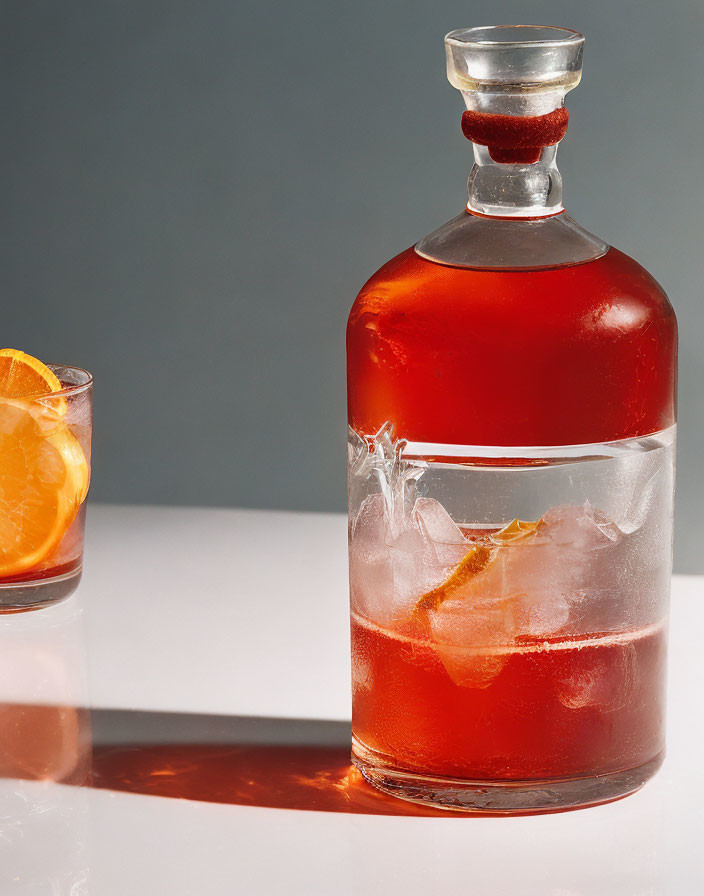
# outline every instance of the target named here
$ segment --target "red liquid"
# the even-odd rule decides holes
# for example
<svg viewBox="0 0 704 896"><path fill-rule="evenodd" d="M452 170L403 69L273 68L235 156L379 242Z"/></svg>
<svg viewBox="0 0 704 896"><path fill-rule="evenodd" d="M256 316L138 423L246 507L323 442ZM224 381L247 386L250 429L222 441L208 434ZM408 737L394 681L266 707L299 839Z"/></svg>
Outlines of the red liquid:
<svg viewBox="0 0 704 896"><path fill-rule="evenodd" d="M614 248L593 262L540 271L485 271L448 267L422 259L411 248L383 266L365 285L351 310L347 333L349 424L360 434L374 434L387 420L393 423L397 437L426 442L491 445L563 445L613 440L647 434L671 426L675 420L676 320L668 299L654 279L637 263Z"/></svg>
<svg viewBox="0 0 704 896"><path fill-rule="evenodd" d="M664 749L664 721L666 633L663 625L619 635L585 636L579 640L555 642L545 649L542 642L522 641L515 651L505 654L503 666L485 688L455 685L429 641L395 635L352 615L353 734L366 748L380 754L378 760L399 769L471 780L519 780L588 776L635 768L657 757ZM468 654L467 663L477 662Z"/></svg>

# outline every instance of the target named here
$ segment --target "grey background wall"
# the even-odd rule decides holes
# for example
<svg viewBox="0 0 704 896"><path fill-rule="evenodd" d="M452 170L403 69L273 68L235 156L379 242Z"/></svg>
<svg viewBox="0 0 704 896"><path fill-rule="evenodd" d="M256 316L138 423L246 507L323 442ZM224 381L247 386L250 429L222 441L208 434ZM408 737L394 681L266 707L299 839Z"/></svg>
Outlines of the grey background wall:
<svg viewBox="0 0 704 896"><path fill-rule="evenodd" d="M453 27L521 21L567 25L587 33L584 81L568 100L572 123L559 155L570 212L583 224L646 264L669 292L682 323L677 568L704 572L704 484L699 457L704 425L704 330L701 155L704 135L700 85L704 79L704 5L698 0L599 2L396 0L233 2L229 0L82 0L3 3L1 74L3 138L0 144L0 343L50 359L79 362L97 375L94 498L103 501L323 509L344 508L344 324L354 293L379 265L454 214L463 206L471 150L459 132L460 97L445 80L442 36Z"/></svg>

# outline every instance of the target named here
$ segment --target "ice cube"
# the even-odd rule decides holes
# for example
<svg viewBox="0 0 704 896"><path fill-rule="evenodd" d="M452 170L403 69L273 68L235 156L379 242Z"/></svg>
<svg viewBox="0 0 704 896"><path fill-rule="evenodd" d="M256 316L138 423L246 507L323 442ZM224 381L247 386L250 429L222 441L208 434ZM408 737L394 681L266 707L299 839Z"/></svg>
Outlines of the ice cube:
<svg viewBox="0 0 704 896"><path fill-rule="evenodd" d="M558 699L568 708L577 710L589 707L598 707L601 712L611 712L623 708L631 701L637 682L637 658L635 648L631 642L618 645L610 645L610 650L605 646L584 646L580 651L576 669L561 679L557 686Z"/></svg>
<svg viewBox="0 0 704 896"><path fill-rule="evenodd" d="M438 501L430 498L418 497L413 508L413 517L429 539L435 543L452 545L465 544L467 540L460 529L446 510Z"/></svg>
<svg viewBox="0 0 704 896"><path fill-rule="evenodd" d="M435 650L453 682L460 686L476 688L487 688L502 670L510 655L515 633L515 615L510 599L483 597L473 599L465 593L455 598L446 599L437 608L428 612L430 631Z"/></svg>
<svg viewBox="0 0 704 896"><path fill-rule="evenodd" d="M632 455L624 465L623 474L620 480L621 491L619 504L621 514L618 520L621 530L627 534L632 534L656 520L664 508L670 510L674 471L670 446L664 446L656 449Z"/></svg>
<svg viewBox="0 0 704 896"><path fill-rule="evenodd" d="M352 686L353 698L358 694L365 692L371 692L373 689L373 665L365 651L360 649L359 645L353 645L351 657Z"/></svg>
<svg viewBox="0 0 704 896"><path fill-rule="evenodd" d="M622 532L609 518L586 502L584 505L562 505L552 508L543 515L540 528L542 534L555 544L575 551L586 552L608 547L618 542L622 536Z"/></svg>
<svg viewBox="0 0 704 896"><path fill-rule="evenodd" d="M464 536L438 502L431 499L418 499L410 513L395 513L392 527L390 512L384 495L374 494L364 501L355 519L350 538L350 580L353 606L366 617L383 625L409 620L420 597L442 583L469 549ZM454 539L454 543L436 542L429 533L441 538Z"/></svg>
<svg viewBox="0 0 704 896"><path fill-rule="evenodd" d="M608 571L624 536L618 527L604 514L585 503L581 505L562 505L551 509L543 515L535 537L508 549L507 578L510 588L518 592L522 591L520 631L530 636L549 637L581 619L598 598L600 590L608 590Z"/></svg>
<svg viewBox="0 0 704 896"><path fill-rule="evenodd" d="M519 637L551 638L569 626L572 610L590 602L598 570L597 560L612 556L606 549L618 545L623 537L619 529L604 515L585 504L581 506L562 506L550 509L534 529L527 529L525 536L504 543L496 536L489 561L483 569L465 581L449 584L445 599L428 613L431 636L439 656L454 682L468 686L486 687L501 670Z"/></svg>
<svg viewBox="0 0 704 896"><path fill-rule="evenodd" d="M410 515L406 518L397 514L392 528L390 513L385 497L379 493L365 499L354 522L350 540L350 582L353 607L370 619L384 625L410 617L419 595L424 593L428 576L424 555L428 550L427 540L418 527L413 525Z"/></svg>
<svg viewBox="0 0 704 896"><path fill-rule="evenodd" d="M606 631L621 626L652 589L649 583L658 578L651 574L652 565L648 557L651 550L639 550L638 545L643 535L643 531L628 536L607 516L587 503L581 506L568 505L554 508L543 516L544 530L557 553L552 562L555 573L553 579L567 603L569 614L563 626L563 633L580 633Z"/></svg>
<svg viewBox="0 0 704 896"><path fill-rule="evenodd" d="M385 505L383 496L375 493L364 500L353 523L351 535L351 541L357 552L369 557L376 559L382 555L387 536L387 527Z"/></svg>
<svg viewBox="0 0 704 896"><path fill-rule="evenodd" d="M509 652L493 652L489 649L455 648L448 645L444 645L436 650L452 682L461 687L480 689L484 689L490 686L502 670L509 658Z"/></svg>
<svg viewBox="0 0 704 896"><path fill-rule="evenodd" d="M522 633L537 637L549 637L564 627L570 618L570 606L567 599L562 595L554 596L549 600L534 600L534 595L524 595L521 600L521 606L522 622L520 626Z"/></svg>
<svg viewBox="0 0 704 896"><path fill-rule="evenodd" d="M389 532L384 499L382 495L376 494L365 499L360 508L354 522L350 536L350 548L349 563L351 598L353 606L369 618L378 619L381 612L393 600L393 573L390 562L388 540Z"/></svg>
<svg viewBox="0 0 704 896"><path fill-rule="evenodd" d="M466 554L468 550L468 544L467 539L444 507L435 499L419 497L416 501L413 510L414 521L424 534L432 549L429 553L428 560L431 565L435 558L444 572L448 567L456 566ZM439 578L438 583L443 580Z"/></svg>
<svg viewBox="0 0 704 896"><path fill-rule="evenodd" d="M574 578L573 558L564 557L564 549L557 546L537 533L519 542L496 548L493 560L475 584L474 590L486 599L504 601L511 614L512 634L546 638L559 631L568 620L571 602L579 600L578 582Z"/></svg>

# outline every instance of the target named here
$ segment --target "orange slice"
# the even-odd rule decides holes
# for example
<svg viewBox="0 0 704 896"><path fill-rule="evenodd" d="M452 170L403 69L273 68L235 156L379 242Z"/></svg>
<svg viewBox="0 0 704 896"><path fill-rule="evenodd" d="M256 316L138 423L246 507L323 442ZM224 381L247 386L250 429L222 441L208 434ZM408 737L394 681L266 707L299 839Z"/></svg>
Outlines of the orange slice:
<svg viewBox="0 0 704 896"><path fill-rule="evenodd" d="M517 620L516 594L504 593L505 560L513 545L530 538L540 524L515 519L498 531L485 533L486 542L473 545L443 583L420 598L413 611L413 618L425 627L437 655L454 683L463 687L481 689L489 687L506 665L510 654L506 647L512 644L515 636Z"/></svg>
<svg viewBox="0 0 704 896"><path fill-rule="evenodd" d="M37 565L56 548L73 520L88 490L89 472L87 461L78 440L63 423L51 431L44 430L25 402L0 401L0 577L17 575Z"/></svg>
<svg viewBox="0 0 704 896"><path fill-rule="evenodd" d="M514 519L500 530L491 535L491 545L480 544L473 546L442 584L421 596L414 608L414 614L422 610L436 610L447 598L456 594L476 576L487 568L495 558L497 549L520 542L529 537L538 529L541 521L529 522Z"/></svg>
<svg viewBox="0 0 704 896"><path fill-rule="evenodd" d="M0 397L9 398L27 398L48 393L60 391L62 387L58 377L45 365L37 359L23 352L12 349L0 349Z"/></svg>
<svg viewBox="0 0 704 896"><path fill-rule="evenodd" d="M21 352L5 349L0 351L0 578L18 575L38 565L54 551L72 522L87 493L89 484L89 467L80 443L63 421L67 408L65 399L44 401L38 397L61 391L61 382L42 362Z"/></svg>
<svg viewBox="0 0 704 896"><path fill-rule="evenodd" d="M524 540L538 530L541 520L535 521L523 521L514 519L499 531L492 535L492 541L497 544L502 545L510 545Z"/></svg>
<svg viewBox="0 0 704 896"><path fill-rule="evenodd" d="M62 385L57 376L41 361L21 351L13 349L0 349L0 398L18 399L23 398L36 398L40 396L47 396L61 391ZM62 417L67 412L67 404L64 397L48 398L43 404Z"/></svg>
<svg viewBox="0 0 704 896"><path fill-rule="evenodd" d="M414 613L421 610L436 610L445 599L466 584L475 576L487 568L494 556L495 550L485 545L476 545L470 549L466 556L458 564L445 582L436 588L424 594L415 605Z"/></svg>

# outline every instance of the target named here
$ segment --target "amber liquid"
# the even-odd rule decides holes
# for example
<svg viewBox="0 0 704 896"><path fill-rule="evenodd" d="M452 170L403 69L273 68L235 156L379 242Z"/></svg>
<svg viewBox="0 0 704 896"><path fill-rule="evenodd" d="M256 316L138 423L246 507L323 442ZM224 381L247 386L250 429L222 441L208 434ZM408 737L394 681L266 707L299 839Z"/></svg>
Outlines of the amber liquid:
<svg viewBox="0 0 704 896"><path fill-rule="evenodd" d="M475 781L584 777L635 768L657 757L664 749L666 629L662 623L640 631L548 641L523 640L493 657L501 669L483 688L454 684L429 640L391 633L353 614L352 621L353 691L353 733L364 749L375 754L378 763L397 769ZM491 662L491 651L482 655L467 653L466 664Z"/></svg>
<svg viewBox="0 0 704 896"><path fill-rule="evenodd" d="M360 434L372 434L389 421L399 437L422 442L468 445L566 445L618 440L663 430L675 423L676 319L667 298L655 280L631 258L614 249L588 263L536 271L491 271L453 268L427 261L410 249L385 264L364 286L352 307L347 332L349 425Z"/></svg>

